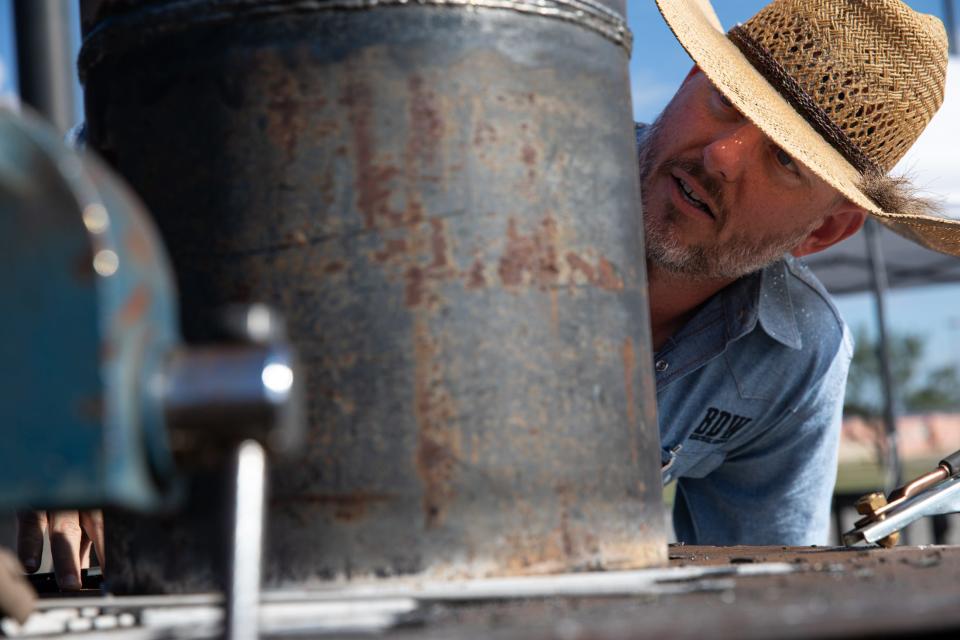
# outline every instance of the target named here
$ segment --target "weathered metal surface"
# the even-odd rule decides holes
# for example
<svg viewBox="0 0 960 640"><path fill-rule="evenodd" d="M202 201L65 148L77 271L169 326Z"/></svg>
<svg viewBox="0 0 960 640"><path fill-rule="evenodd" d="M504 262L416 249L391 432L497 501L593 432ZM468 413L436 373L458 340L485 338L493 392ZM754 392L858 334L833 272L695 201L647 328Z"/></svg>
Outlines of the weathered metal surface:
<svg viewBox="0 0 960 640"><path fill-rule="evenodd" d="M477 638L496 640L610 640L675 638L679 639L944 637L955 637L960 628L960 582L960 547L899 547L894 549L753 547L670 547L671 566L694 567L708 565L740 567L746 564L772 562L794 564L798 571L781 575L732 576L723 580L703 581L687 591L637 597L519 599L466 606L433 605L412 629L401 627L377 636L397 640L409 638L458 640Z"/></svg>
<svg viewBox="0 0 960 640"><path fill-rule="evenodd" d="M90 140L135 186L156 217L173 257L182 296L183 329L191 341L208 336L216 307L235 302L266 302L282 310L307 370L309 436L301 458L274 472L266 578L274 584L403 573L478 575L642 566L662 562L665 553L642 248L625 49L579 24L505 10L410 5L358 10L319 10L325 3L269 3L275 12L253 15L237 2L122 2L103 10L89 29L81 56ZM117 555L108 562L114 588L179 590L207 586L208 558L185 543L211 535L218 525L212 516L205 525L139 523L140 532L107 523ZM233 9L227 19L207 19L227 5ZM198 501L190 517L212 509Z"/></svg>
<svg viewBox="0 0 960 640"><path fill-rule="evenodd" d="M351 637L355 634L391 639L600 640L679 638L839 638L922 637L955 638L960 627L959 588L960 547L902 547L889 550L872 548L702 547L672 546L670 567L626 572L598 572L562 576L552 598L532 595L549 589L486 589L484 583L536 583L550 588L552 576L436 583L431 587L415 579L382 581L374 585L329 585L318 591L276 591L263 593L261 628L263 637ZM218 634L222 600L218 593L192 595L41 599L29 624L36 622L58 623L62 633L72 614L90 610L97 616L126 616L137 624L138 637L212 637ZM570 589L570 580L582 580L581 589Z"/></svg>

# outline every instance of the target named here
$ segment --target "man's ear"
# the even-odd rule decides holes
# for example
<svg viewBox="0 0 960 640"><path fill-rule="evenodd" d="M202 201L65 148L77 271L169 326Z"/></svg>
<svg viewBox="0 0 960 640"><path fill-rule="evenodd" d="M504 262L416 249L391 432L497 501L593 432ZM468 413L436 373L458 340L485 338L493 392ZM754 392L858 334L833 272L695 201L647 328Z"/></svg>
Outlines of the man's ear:
<svg viewBox="0 0 960 640"><path fill-rule="evenodd" d="M847 238L857 232L863 225L867 214L865 210L848 201L841 204L834 212L830 214L791 252L794 256L799 257L819 252Z"/></svg>
<svg viewBox="0 0 960 640"><path fill-rule="evenodd" d="M685 84L698 73L702 73L698 65L694 65L687 74L681 84L682 87Z"/></svg>

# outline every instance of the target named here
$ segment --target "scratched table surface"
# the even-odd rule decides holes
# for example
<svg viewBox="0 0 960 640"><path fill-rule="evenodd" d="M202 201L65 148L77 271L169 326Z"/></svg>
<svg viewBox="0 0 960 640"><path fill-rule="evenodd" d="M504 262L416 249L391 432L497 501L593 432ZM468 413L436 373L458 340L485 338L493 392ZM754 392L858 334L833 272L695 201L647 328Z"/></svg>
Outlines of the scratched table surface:
<svg viewBox="0 0 960 640"><path fill-rule="evenodd" d="M591 640L631 638L756 638L939 637L957 637L960 632L960 546L934 546L893 548L761 547L670 546L670 565L683 567L724 565L732 568L728 578L722 573L687 581L687 589L665 589L665 593L626 597L521 599L457 605L438 604L422 608L421 614L381 635L388 638L458 638ZM733 567L785 562L795 569L783 574L735 575Z"/></svg>
<svg viewBox="0 0 960 640"><path fill-rule="evenodd" d="M894 549L807 547L715 547L674 545L669 548L669 567L631 572L594 572L526 578L471 581L428 580L415 577L321 585L305 590L264 591L260 619L261 638L269 639L314 637L406 639L575 640L609 640L631 638L801 638L960 637L960 546L899 547ZM216 593L115 598L93 589L70 599L54 592L42 597L32 618L22 628L8 619L0 621L0 636L42 637L96 633L115 640L155 640L222 637L222 598Z"/></svg>

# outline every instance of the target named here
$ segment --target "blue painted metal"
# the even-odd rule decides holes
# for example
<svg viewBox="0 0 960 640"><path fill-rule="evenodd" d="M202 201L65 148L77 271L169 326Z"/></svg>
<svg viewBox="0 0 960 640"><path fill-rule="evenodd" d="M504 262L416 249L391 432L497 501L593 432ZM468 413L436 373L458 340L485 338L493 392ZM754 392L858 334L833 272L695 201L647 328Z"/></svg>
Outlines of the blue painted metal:
<svg viewBox="0 0 960 640"><path fill-rule="evenodd" d="M49 127L35 118L0 110L0 288L4 296L0 325L0 509L78 507L113 505L138 509L158 509L174 495L173 466L163 418L162 371L167 356L179 344L174 286L166 255L142 206L95 157L70 150Z"/></svg>

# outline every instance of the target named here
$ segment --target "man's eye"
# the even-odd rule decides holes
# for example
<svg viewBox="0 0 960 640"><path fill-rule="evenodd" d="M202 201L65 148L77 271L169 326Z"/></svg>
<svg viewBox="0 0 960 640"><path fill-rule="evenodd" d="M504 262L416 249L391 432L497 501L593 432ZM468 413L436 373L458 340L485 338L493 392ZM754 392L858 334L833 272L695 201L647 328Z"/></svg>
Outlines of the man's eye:
<svg viewBox="0 0 960 640"><path fill-rule="evenodd" d="M734 108L733 104L723 93L718 90L716 90L717 95L722 105L728 108Z"/></svg>
<svg viewBox="0 0 960 640"><path fill-rule="evenodd" d="M777 161L783 166L792 170L796 170L795 162L791 156L781 148L777 148L775 153Z"/></svg>

